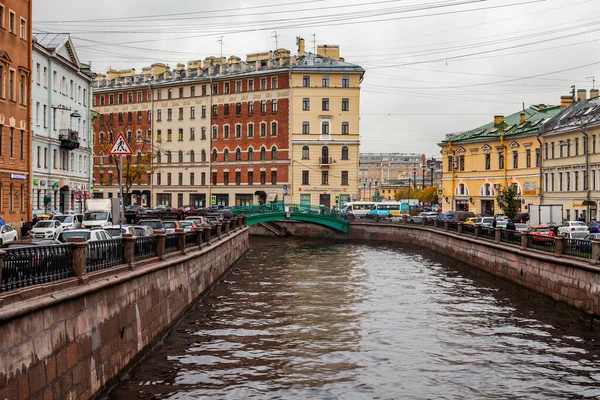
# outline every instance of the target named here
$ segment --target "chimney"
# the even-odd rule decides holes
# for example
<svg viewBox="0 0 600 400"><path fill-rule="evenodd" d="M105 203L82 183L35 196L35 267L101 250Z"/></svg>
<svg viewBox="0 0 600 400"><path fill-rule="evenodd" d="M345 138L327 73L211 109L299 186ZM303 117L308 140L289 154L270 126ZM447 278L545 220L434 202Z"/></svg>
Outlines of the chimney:
<svg viewBox="0 0 600 400"><path fill-rule="evenodd" d="M586 96L587 92L586 89L578 89L577 92L577 102L581 102L586 101Z"/></svg>
<svg viewBox="0 0 600 400"><path fill-rule="evenodd" d="M600 93L599 89L591 89L590 92L590 99L598 98Z"/></svg>
<svg viewBox="0 0 600 400"><path fill-rule="evenodd" d="M573 103L573 99L572 96L568 95L562 95L560 99L560 106L561 110L563 110L569 107Z"/></svg>
<svg viewBox="0 0 600 400"><path fill-rule="evenodd" d="M539 110L544 110L546 107L546 105L544 104L539 104L538 107Z"/></svg>
<svg viewBox="0 0 600 400"><path fill-rule="evenodd" d="M297 37L298 53L298 57L304 57L305 55L305 41L303 38Z"/></svg>
<svg viewBox="0 0 600 400"><path fill-rule="evenodd" d="M504 121L504 116L499 115L495 115L497 116L494 116L494 126L497 126L503 123Z"/></svg>
<svg viewBox="0 0 600 400"><path fill-rule="evenodd" d="M521 112L520 115L520 122L518 123L523 124L526 120L526 114L525 112Z"/></svg>

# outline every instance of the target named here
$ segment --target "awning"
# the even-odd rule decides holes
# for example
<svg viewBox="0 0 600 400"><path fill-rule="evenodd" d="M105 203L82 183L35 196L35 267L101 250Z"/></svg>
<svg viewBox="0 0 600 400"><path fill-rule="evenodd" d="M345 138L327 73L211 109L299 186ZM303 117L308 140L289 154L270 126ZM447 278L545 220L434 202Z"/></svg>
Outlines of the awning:
<svg viewBox="0 0 600 400"><path fill-rule="evenodd" d="M268 202L275 202L277 198L277 193L269 193L266 200Z"/></svg>
<svg viewBox="0 0 600 400"><path fill-rule="evenodd" d="M584 206L596 207L596 202L591 200L584 200L582 203L583 207Z"/></svg>

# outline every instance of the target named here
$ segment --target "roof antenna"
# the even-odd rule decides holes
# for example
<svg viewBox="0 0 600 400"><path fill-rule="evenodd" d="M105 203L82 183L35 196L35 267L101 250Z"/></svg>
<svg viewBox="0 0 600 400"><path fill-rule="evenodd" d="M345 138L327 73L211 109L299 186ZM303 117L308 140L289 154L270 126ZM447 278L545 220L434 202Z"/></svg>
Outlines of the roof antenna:
<svg viewBox="0 0 600 400"><path fill-rule="evenodd" d="M525 102L522 103L523 111L525 111Z"/></svg>
<svg viewBox="0 0 600 400"><path fill-rule="evenodd" d="M275 49L276 51L279 47L278 46L278 36L277 31L273 31L273 36L271 37L274 37L276 46L275 45Z"/></svg>
<svg viewBox="0 0 600 400"><path fill-rule="evenodd" d="M217 42L220 43L220 56L222 60L223 54L223 36L219 36Z"/></svg>
<svg viewBox="0 0 600 400"><path fill-rule="evenodd" d="M592 83L592 90L595 89L595 77L593 76L589 76L591 77L587 77L584 79L591 79Z"/></svg>
<svg viewBox="0 0 600 400"><path fill-rule="evenodd" d="M316 48L316 34L312 34L313 38L313 52L316 56L317 53Z"/></svg>

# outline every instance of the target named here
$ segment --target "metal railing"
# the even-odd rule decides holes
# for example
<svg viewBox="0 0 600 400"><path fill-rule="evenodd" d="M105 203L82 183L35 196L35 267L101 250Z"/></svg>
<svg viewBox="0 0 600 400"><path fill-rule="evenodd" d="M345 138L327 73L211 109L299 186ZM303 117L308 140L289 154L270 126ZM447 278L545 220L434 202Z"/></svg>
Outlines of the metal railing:
<svg viewBox="0 0 600 400"><path fill-rule="evenodd" d="M506 243L518 245L522 244L521 243L521 233L516 231L510 230L502 230L501 233L500 241Z"/></svg>
<svg viewBox="0 0 600 400"><path fill-rule="evenodd" d="M74 276L74 272L72 267L73 247L68 245L35 246L12 249L7 249L2 268L2 278L0 284L0 292L3 292L19 288L55 281Z"/></svg>
<svg viewBox="0 0 600 400"><path fill-rule="evenodd" d="M480 237L492 240L495 240L495 228L485 226L481 226L480 228L479 235Z"/></svg>
<svg viewBox="0 0 600 400"><path fill-rule="evenodd" d="M134 257L135 261L145 260L150 258L157 257L158 253L157 236L153 235L153 236L140 237L136 237L134 247Z"/></svg>
<svg viewBox="0 0 600 400"><path fill-rule="evenodd" d="M435 222L435 218L432 218L424 217L424 224L427 226L434 226Z"/></svg>
<svg viewBox="0 0 600 400"><path fill-rule="evenodd" d="M462 233L473 236L475 235L475 225L469 224L465 224L462 228Z"/></svg>
<svg viewBox="0 0 600 400"><path fill-rule="evenodd" d="M176 232L171 234L167 234L166 236L165 243L165 254L171 253L179 251L179 236Z"/></svg>
<svg viewBox="0 0 600 400"><path fill-rule="evenodd" d="M87 272L91 272L105 269L124 264L124 252L123 239L119 238L109 240L88 242L86 248L86 268Z"/></svg>
<svg viewBox="0 0 600 400"><path fill-rule="evenodd" d="M190 248L196 246L197 246L197 231L189 231L191 232L186 232L185 237L185 246L186 248Z"/></svg>
<svg viewBox="0 0 600 400"><path fill-rule="evenodd" d="M449 226L449 230L456 231L458 231L458 223L453 221L450 221L448 225Z"/></svg>
<svg viewBox="0 0 600 400"><path fill-rule="evenodd" d="M588 259L592 257L592 241L583 239L574 239L567 238L563 239L564 246L563 249L563 254L569 255L577 257L588 258Z"/></svg>
<svg viewBox="0 0 600 400"><path fill-rule="evenodd" d="M527 247L537 250L554 253L555 251L555 239L553 236L549 236L529 234L527 241Z"/></svg>

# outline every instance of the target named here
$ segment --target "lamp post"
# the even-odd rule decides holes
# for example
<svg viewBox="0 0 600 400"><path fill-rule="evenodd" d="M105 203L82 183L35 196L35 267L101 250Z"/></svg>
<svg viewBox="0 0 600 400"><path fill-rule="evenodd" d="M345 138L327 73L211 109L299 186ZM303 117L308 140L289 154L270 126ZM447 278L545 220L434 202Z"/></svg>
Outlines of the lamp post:
<svg viewBox="0 0 600 400"><path fill-rule="evenodd" d="M408 186L407 199L407 203L409 206L410 208L410 195L411 185L410 176L408 179Z"/></svg>
<svg viewBox="0 0 600 400"><path fill-rule="evenodd" d="M426 168L425 164L423 164L421 165L422 173L422 188L424 191L425 187L425 172Z"/></svg>
<svg viewBox="0 0 600 400"><path fill-rule="evenodd" d="M369 191L368 194L369 192L368 196L370 202L371 196L371 187L373 183L373 182L372 178L369 183Z"/></svg>
<svg viewBox="0 0 600 400"><path fill-rule="evenodd" d="M435 160L432 156L432 158L430 161L429 166L431 174L431 187L435 186L434 185L434 174L435 164Z"/></svg>
<svg viewBox="0 0 600 400"><path fill-rule="evenodd" d="M378 185L379 183L378 179L376 179L375 182L374 190L373 201L377 201L377 195L379 191Z"/></svg>

